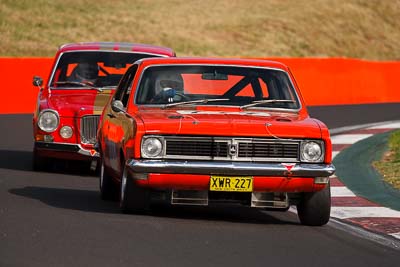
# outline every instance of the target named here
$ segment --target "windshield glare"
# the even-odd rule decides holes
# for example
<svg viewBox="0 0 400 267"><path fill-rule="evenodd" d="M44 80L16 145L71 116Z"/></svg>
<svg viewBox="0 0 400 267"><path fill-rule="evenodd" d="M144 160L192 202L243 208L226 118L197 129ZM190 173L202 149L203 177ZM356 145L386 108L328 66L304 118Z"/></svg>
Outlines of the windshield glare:
<svg viewBox="0 0 400 267"><path fill-rule="evenodd" d="M136 99L136 104L144 104L168 106L181 106L189 104L198 105L210 105L243 106L254 103L254 108L272 108L299 109L300 105L295 91L287 73L281 70L262 68L241 67L231 66L180 66L173 66L157 66L147 68L143 74L139 84ZM280 100L278 101L263 101L265 100ZM199 101L205 99L213 101ZM182 101L182 105L178 104Z"/></svg>
<svg viewBox="0 0 400 267"><path fill-rule="evenodd" d="M134 63L137 60L149 57L154 57L154 55L141 54L135 53L108 51L83 51L78 52L66 52L60 57L51 79L50 86L54 89L77 89L89 87L114 87L118 85L119 81L130 65Z"/></svg>

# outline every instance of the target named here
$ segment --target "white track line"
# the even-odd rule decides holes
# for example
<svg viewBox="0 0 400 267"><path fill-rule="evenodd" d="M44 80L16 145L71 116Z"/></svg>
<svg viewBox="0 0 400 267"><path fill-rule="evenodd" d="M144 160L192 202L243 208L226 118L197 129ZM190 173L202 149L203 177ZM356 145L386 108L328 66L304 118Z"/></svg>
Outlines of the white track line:
<svg viewBox="0 0 400 267"><path fill-rule="evenodd" d="M333 151L332 154L332 159L333 159L341 152L339 151Z"/></svg>
<svg viewBox="0 0 400 267"><path fill-rule="evenodd" d="M352 144L356 143L356 142L372 136L374 135L372 134L341 134L343 135L332 136L331 138L332 144Z"/></svg>
<svg viewBox="0 0 400 267"><path fill-rule="evenodd" d="M397 233L388 234L398 239L400 239L400 232L398 233Z"/></svg>
<svg viewBox="0 0 400 267"><path fill-rule="evenodd" d="M400 128L400 122L392 122L394 123L380 125L376 126L374 126L366 129L380 129L391 128L395 129L396 128Z"/></svg>
<svg viewBox="0 0 400 267"><path fill-rule="evenodd" d="M346 187L345 186L341 186L335 187L337 186L332 186L331 189L331 197L356 197L356 195L350 190Z"/></svg>
<svg viewBox="0 0 400 267"><path fill-rule="evenodd" d="M331 216L334 217L341 219L350 218L373 217L383 217L396 218L400 218L400 212L398 211L383 207L332 207L331 210Z"/></svg>

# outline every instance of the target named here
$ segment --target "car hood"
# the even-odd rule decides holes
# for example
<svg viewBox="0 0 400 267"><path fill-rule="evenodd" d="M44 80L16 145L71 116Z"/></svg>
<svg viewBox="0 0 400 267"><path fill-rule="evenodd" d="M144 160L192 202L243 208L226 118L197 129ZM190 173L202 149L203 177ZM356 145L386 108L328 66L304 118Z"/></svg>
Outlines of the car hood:
<svg viewBox="0 0 400 267"><path fill-rule="evenodd" d="M112 90L104 90L103 92L99 92L95 90L60 90L56 91L54 89L48 99L49 108L53 109L58 111L60 116L73 117L78 117L89 114L100 115L104 107L112 94Z"/></svg>
<svg viewBox="0 0 400 267"><path fill-rule="evenodd" d="M321 138L321 130L317 122L306 115L300 115L296 113L284 112L224 111L214 111L210 110L206 111L192 110L143 110L138 113L139 118L143 121L146 134L160 134L201 135L226 136L235 136L270 137L293 138Z"/></svg>

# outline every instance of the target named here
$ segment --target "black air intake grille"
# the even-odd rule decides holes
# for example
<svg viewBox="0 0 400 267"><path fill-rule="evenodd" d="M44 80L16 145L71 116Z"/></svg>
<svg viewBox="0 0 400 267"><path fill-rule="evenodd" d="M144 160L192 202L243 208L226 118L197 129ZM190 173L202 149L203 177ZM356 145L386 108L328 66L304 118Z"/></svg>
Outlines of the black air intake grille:
<svg viewBox="0 0 400 267"><path fill-rule="evenodd" d="M294 144L278 143L267 143L261 142L247 143L239 142L239 148L238 157L251 158L281 158L283 159L288 158L293 159L298 157L299 144L295 143Z"/></svg>

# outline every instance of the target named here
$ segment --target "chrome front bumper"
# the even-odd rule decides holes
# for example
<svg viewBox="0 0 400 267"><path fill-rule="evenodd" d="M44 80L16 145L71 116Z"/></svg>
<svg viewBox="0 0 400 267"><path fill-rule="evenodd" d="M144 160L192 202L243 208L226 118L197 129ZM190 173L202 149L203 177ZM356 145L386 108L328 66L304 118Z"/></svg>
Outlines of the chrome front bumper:
<svg viewBox="0 0 400 267"><path fill-rule="evenodd" d="M336 168L331 164L310 164L298 163L290 170L281 163L264 163L242 162L224 162L220 161L216 162L204 161L183 161L175 160L171 161L165 160L139 160L131 159L126 163L132 173L168 173L191 174L229 175L273 176L307 177L328 177L334 174Z"/></svg>
<svg viewBox="0 0 400 267"><path fill-rule="evenodd" d="M58 143L42 142L35 142L36 148L42 150L46 150L58 152L68 152L77 153L85 156L94 157L98 158L100 156L99 152L95 151L95 149L89 150L84 148L79 144Z"/></svg>

